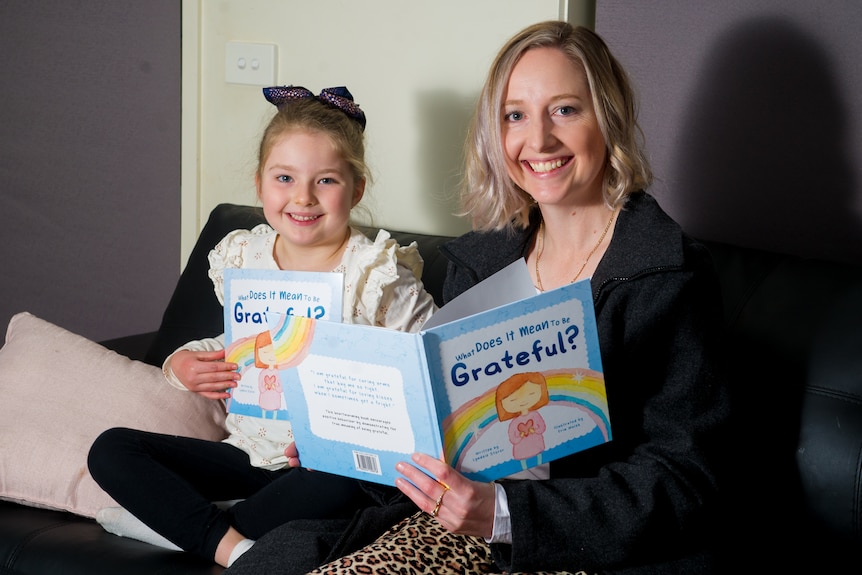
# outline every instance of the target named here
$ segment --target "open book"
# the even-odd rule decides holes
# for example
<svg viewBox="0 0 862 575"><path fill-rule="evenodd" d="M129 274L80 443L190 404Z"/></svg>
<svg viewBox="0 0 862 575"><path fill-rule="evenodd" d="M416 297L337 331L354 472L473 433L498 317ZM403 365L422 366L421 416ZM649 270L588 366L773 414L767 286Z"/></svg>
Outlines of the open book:
<svg viewBox="0 0 862 575"><path fill-rule="evenodd" d="M611 440L609 415L589 281L583 281L537 295L530 284L530 297L450 320L445 312L457 299L440 310L447 322L429 326L414 334L374 327L336 323L289 315L271 316L271 336L281 369L282 385L298 451L304 467L391 485L398 474L393 467L417 451L440 456L470 479L491 481ZM507 288L506 270L469 290L467 298L482 301L497 299Z"/></svg>
<svg viewBox="0 0 862 575"><path fill-rule="evenodd" d="M287 419L279 372L279 367L274 355L268 324L268 314L279 313L340 322L342 318L343 274L324 272L298 272L270 269L250 269L228 268L224 270L225 359L238 365L238 371L242 376L227 403L228 412L271 419Z"/></svg>

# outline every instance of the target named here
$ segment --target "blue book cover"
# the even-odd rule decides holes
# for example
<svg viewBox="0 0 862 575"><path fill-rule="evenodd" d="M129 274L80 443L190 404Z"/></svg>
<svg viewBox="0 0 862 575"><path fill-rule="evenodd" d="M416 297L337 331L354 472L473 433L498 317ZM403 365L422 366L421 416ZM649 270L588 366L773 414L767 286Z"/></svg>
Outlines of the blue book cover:
<svg viewBox="0 0 862 575"><path fill-rule="evenodd" d="M305 272L264 269L226 268L224 272L224 291L225 359L238 365L237 370L242 376L227 402L227 410L232 413L272 419L287 419L278 365L273 353L268 317L272 314L277 313L338 322L342 320L343 274L327 272Z"/></svg>
<svg viewBox="0 0 862 575"><path fill-rule="evenodd" d="M303 467L391 485L398 474L393 467L416 451L439 455L468 478L489 482L612 440L605 387L589 281L584 281L445 322L412 334L377 327L320 322L309 318L283 315L271 318L271 335L281 366L282 388ZM495 289L492 280L480 289Z"/></svg>

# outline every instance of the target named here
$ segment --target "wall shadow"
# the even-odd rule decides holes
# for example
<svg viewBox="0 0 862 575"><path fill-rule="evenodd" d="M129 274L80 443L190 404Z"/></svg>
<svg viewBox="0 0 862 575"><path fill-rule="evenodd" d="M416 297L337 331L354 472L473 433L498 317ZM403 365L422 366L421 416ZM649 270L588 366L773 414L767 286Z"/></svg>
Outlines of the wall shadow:
<svg viewBox="0 0 862 575"><path fill-rule="evenodd" d="M858 182L848 154L849 115L835 81L833 67L821 46L794 24L781 18L756 18L739 23L719 37L706 59L686 112L675 158L679 197L685 197L685 229L700 238L809 257L862 264L862 223L856 205L860 204Z"/></svg>
<svg viewBox="0 0 862 575"><path fill-rule="evenodd" d="M419 119L417 128L421 135L418 151L419 156L417 164L420 171L420 198L428 220L434 223L431 228L445 235L459 235L469 230L469 220L452 215L458 210L458 195L463 165L464 141L478 95L466 97L451 91L426 91L419 95L417 105Z"/></svg>

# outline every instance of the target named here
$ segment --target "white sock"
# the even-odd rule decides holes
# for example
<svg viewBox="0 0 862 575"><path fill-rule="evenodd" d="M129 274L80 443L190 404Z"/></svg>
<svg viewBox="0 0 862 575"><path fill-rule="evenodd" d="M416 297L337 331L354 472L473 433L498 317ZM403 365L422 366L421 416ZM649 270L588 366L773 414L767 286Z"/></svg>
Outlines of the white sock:
<svg viewBox="0 0 862 575"><path fill-rule="evenodd" d="M230 554L229 559L228 557L227 567L229 567L244 553L254 545L255 541L246 538L238 542Z"/></svg>
<svg viewBox="0 0 862 575"><path fill-rule="evenodd" d="M180 551L181 549L153 530L128 511L121 507L109 507L100 509L96 515L96 521L107 531L116 535L139 540L157 546L173 550Z"/></svg>

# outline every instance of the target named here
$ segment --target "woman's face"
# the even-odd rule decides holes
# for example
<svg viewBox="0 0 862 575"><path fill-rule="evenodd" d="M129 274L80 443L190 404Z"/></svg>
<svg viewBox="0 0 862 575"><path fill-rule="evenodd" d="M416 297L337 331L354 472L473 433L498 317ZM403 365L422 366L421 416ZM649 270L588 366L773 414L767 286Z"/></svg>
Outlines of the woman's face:
<svg viewBox="0 0 862 575"><path fill-rule="evenodd" d="M512 70L504 97L502 131L504 150L508 172L513 181L541 204L581 203L601 198L603 177L606 160L606 147L595 113L585 73L580 65L572 63L561 50L554 48L535 48L526 52Z"/></svg>

